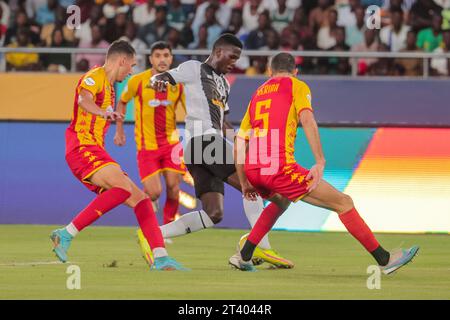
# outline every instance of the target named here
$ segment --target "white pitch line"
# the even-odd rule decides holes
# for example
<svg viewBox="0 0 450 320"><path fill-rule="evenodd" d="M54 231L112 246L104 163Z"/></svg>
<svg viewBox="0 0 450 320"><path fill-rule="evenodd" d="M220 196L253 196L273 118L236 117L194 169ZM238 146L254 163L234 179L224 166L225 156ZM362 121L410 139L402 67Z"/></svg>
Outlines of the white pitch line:
<svg viewBox="0 0 450 320"><path fill-rule="evenodd" d="M6 263L0 264L0 267L5 266L10 266L14 267L17 266L27 266L46 265L52 265L65 264L59 261L38 261L36 262L18 262ZM70 264L70 262L65 263L68 264Z"/></svg>

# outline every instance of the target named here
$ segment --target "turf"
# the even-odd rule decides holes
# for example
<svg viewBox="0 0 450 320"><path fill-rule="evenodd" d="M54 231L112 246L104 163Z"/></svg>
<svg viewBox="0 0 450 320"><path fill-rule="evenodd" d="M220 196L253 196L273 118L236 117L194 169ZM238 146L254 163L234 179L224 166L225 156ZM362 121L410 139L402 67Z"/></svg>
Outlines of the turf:
<svg viewBox="0 0 450 320"><path fill-rule="evenodd" d="M237 240L243 234L243 230L208 230L175 239L173 244L168 245L169 252L192 271L186 272L150 272L140 254L135 235L135 229L122 227L92 227L84 231L74 240L69 257L72 263L43 265L37 263L55 261L48 236L54 226L0 225L0 299L450 299L450 256L448 250L450 246L450 235L397 235L379 234L378 238L385 248L391 248L418 244L422 248L414 261L391 276L382 276L380 289L369 290L366 285L368 276L367 267L373 263L372 259L353 238L343 233L315 233L271 232L271 241L274 248L297 264L293 270L273 270L262 264L256 273L245 273L231 269L227 264L228 257L233 254ZM65 272L70 264L77 264L81 270L81 290L68 290L65 284L69 275Z"/></svg>

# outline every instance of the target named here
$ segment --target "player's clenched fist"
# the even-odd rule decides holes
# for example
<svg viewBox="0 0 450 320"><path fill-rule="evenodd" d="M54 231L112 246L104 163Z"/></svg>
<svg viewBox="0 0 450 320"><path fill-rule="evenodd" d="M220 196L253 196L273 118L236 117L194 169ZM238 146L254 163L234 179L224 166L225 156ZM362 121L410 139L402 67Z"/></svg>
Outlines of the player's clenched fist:
<svg viewBox="0 0 450 320"><path fill-rule="evenodd" d="M104 113L103 112L102 117L108 121L119 121L124 119L124 115L118 112L114 111L112 107L108 107Z"/></svg>
<svg viewBox="0 0 450 320"><path fill-rule="evenodd" d="M324 166L323 164L317 164L312 167L311 168L306 178L307 181L310 181L307 188L307 191L310 192L316 188L321 180L323 176Z"/></svg>
<svg viewBox="0 0 450 320"><path fill-rule="evenodd" d="M258 195L256 190L254 186L247 180L248 181L243 181L243 183L241 183L242 194L247 200L256 201Z"/></svg>
<svg viewBox="0 0 450 320"><path fill-rule="evenodd" d="M150 80L148 85L146 86L153 89L157 91L163 92L166 91L169 83L168 81L158 78L160 77L154 76L150 79Z"/></svg>

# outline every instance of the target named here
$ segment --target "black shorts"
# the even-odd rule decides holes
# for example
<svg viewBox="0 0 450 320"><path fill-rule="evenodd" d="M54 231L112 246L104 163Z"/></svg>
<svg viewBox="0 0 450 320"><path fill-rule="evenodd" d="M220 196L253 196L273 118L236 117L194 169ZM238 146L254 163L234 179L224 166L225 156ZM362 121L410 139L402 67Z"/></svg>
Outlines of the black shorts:
<svg viewBox="0 0 450 320"><path fill-rule="evenodd" d="M199 198L204 194L208 192L216 192L224 194L224 183L230 175L236 172L233 155L233 146L221 136L217 134L211 134L209 135L204 135L191 138L187 144L184 158L187 167L193 178L195 187L196 197Z"/></svg>

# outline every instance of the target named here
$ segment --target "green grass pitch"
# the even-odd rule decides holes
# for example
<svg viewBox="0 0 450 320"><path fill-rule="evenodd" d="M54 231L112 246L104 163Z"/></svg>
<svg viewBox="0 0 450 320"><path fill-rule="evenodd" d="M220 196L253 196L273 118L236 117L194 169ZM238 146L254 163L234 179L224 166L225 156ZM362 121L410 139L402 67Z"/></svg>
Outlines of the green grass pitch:
<svg viewBox="0 0 450 320"><path fill-rule="evenodd" d="M382 276L380 289L368 290L367 285L367 267L373 263L372 259L350 235L343 233L304 233L275 231L271 233L272 246L281 253L295 262L296 266L291 270L269 270L266 264L261 265L256 273L246 273L230 269L227 263L228 256L233 255L237 240L245 231L219 229L203 231L174 239L174 243L168 246L169 253L193 271L186 272L150 272L141 256L136 242L135 229L123 227L91 227L82 232L73 242L69 255L71 264L42 264L56 260L51 250L49 235L54 226L0 225L0 299L450 299L450 235L403 235L377 234L378 239L387 249L416 244L421 246L419 254L412 263L390 276ZM81 290L67 290L67 267L72 264L79 265L81 272Z"/></svg>

